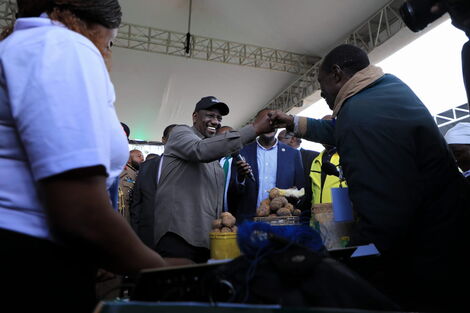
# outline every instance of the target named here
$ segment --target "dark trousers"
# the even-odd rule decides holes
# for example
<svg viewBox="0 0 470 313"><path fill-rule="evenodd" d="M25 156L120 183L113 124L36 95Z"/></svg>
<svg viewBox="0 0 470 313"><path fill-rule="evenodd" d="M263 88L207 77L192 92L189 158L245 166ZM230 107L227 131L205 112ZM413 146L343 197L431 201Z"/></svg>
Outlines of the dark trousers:
<svg viewBox="0 0 470 313"><path fill-rule="evenodd" d="M0 229L0 275L1 279L0 296L2 308L10 308L10 312L64 312L91 313L96 305L95 289L96 269L84 255L55 244L49 241L36 238L18 233Z"/></svg>
<svg viewBox="0 0 470 313"><path fill-rule="evenodd" d="M196 247L191 245L178 235L172 232L168 232L160 239L155 249L162 257L181 258L186 258L191 260L197 263L205 263L210 257L210 250L206 248L202 247Z"/></svg>

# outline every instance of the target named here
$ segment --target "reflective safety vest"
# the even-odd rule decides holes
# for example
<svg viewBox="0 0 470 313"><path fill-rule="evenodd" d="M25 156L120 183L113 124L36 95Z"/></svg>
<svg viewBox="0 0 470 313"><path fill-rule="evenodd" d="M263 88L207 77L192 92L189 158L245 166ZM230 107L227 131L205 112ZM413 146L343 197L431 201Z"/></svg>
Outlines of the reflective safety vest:
<svg viewBox="0 0 470 313"><path fill-rule="evenodd" d="M328 154L325 155L326 150L324 150L313 160L310 172L310 176L312 181L312 205L316 204L325 203L332 203L331 192L331 188L342 187L347 187L346 182L341 182L338 176L331 175L327 175L321 171L322 164L324 161L328 161L336 166L340 165L339 164L340 160L338 153L336 152L329 158Z"/></svg>

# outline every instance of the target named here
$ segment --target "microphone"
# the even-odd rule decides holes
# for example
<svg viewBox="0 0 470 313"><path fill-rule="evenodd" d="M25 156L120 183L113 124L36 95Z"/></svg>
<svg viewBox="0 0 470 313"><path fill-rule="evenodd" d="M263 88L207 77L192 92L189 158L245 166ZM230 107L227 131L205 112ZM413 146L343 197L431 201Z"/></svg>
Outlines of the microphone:
<svg viewBox="0 0 470 313"><path fill-rule="evenodd" d="M246 162L245 158L239 153L235 153L231 155L235 161L235 162L242 161ZM249 171L248 175L247 173L248 178L254 182L256 182L255 178L251 169L250 167Z"/></svg>
<svg viewBox="0 0 470 313"><path fill-rule="evenodd" d="M336 166L330 162L326 161L322 163L321 169L325 174L330 175L336 176L339 177L340 175L339 171L338 171Z"/></svg>

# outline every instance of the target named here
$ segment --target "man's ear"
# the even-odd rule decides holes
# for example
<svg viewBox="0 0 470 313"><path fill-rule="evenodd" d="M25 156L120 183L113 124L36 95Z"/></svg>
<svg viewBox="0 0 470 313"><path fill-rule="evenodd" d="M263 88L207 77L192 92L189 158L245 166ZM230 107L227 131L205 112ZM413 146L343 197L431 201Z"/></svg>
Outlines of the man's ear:
<svg viewBox="0 0 470 313"><path fill-rule="evenodd" d="M193 112L192 116L193 122L193 124L196 122L198 114L198 112Z"/></svg>
<svg viewBox="0 0 470 313"><path fill-rule="evenodd" d="M334 75L335 82L338 83L344 78L345 74L342 69L341 69L339 65L335 64L332 67L332 72Z"/></svg>

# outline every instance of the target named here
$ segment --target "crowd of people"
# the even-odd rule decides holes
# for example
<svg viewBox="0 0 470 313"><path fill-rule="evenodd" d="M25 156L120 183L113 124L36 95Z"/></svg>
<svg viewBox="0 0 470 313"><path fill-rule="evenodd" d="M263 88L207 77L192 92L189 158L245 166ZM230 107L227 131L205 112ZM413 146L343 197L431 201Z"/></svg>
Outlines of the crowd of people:
<svg viewBox="0 0 470 313"><path fill-rule="evenodd" d="M204 96L195 104L191 125L168 125L163 134L164 154L144 156L140 150L128 150L129 126L120 122L114 109L115 93L109 76L112 43L121 22L121 8L117 0L18 0L18 17L14 27L4 30L0 44L0 163L10 180L0 180L0 219L2 294L6 306L12 306L23 312L42 308L52 312L91 312L96 304L96 283L101 278L136 273L145 269L207 262L210 257L209 238L212 223L223 212L231 212L240 224L253 219L258 208L274 187L303 189L307 192L298 204L301 223L308 225L312 221L311 210L315 204L331 203L331 187L346 186L356 216L350 236L350 246L374 244L380 252L380 260L374 268L358 269L358 273L406 311L458 311L464 308L468 266L465 258L469 215L470 123L459 123L442 136L429 111L408 86L398 78L371 64L365 51L353 45L339 45L323 58L318 77L322 95L333 113L320 119L289 115L284 112L264 109L258 112L253 122L237 130L221 123L230 112L229 106L214 96ZM322 143L326 149L320 152L301 149L302 139Z"/></svg>

